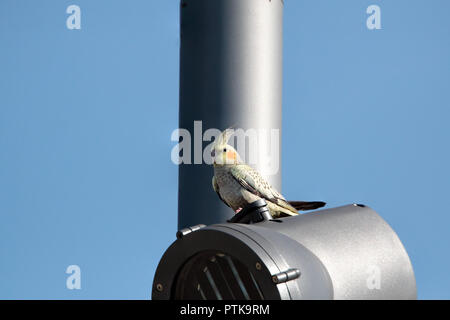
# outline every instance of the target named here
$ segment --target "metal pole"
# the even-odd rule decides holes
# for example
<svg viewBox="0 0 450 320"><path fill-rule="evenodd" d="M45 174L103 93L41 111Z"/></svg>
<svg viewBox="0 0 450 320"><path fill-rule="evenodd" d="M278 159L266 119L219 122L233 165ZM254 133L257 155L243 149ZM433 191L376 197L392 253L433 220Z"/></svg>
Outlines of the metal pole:
<svg viewBox="0 0 450 320"><path fill-rule="evenodd" d="M224 129L233 125L244 130L251 129L279 130L279 145L281 146L282 63L282 32L283 0L181 0L180 96L179 126L190 131L192 139L192 164L181 164L179 168L178 229L202 223L206 225L223 222L232 216L233 212L220 201L210 185L214 170L210 164L194 164L196 153L210 143L198 136L210 128ZM271 184L280 190L281 184L281 168L277 172L267 177ZM202 128L194 131L194 121L202 121ZM281 165L281 147L277 153L279 168ZM257 163L256 168L263 171L265 163Z"/></svg>

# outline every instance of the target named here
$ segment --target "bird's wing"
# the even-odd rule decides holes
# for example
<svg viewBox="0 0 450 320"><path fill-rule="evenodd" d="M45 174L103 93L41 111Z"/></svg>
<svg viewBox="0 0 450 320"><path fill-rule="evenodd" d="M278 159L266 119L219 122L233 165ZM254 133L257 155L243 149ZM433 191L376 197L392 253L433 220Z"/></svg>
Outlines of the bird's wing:
<svg viewBox="0 0 450 320"><path fill-rule="evenodd" d="M230 171L235 180L243 187L250 192L264 199L282 207L291 211L297 214L297 210L291 206L279 192L272 187L270 185L256 170L249 166L244 164L232 166Z"/></svg>
<svg viewBox="0 0 450 320"><path fill-rule="evenodd" d="M226 201L224 200L220 194L219 189L219 187L215 178L215 176L213 176L212 181L212 185L214 190L217 194L218 196L222 201L224 203L228 206L230 207Z"/></svg>

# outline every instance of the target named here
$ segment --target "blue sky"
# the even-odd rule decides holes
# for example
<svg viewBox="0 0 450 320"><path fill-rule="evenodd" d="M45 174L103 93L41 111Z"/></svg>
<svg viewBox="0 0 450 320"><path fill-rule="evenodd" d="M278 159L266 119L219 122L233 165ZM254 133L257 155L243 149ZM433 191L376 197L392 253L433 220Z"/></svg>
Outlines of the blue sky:
<svg viewBox="0 0 450 320"><path fill-rule="evenodd" d="M151 0L120 1L2 0L0 4L0 216L0 298L53 299L144 299L149 297L154 271L163 252L174 239L177 223L177 167L169 160L173 146L170 136L178 123L179 13L177 0ZM450 186L449 120L450 116L450 22L447 17L450 3L444 0L424 1L355 1L285 0L283 123L283 192L287 198L325 199L331 207L357 202L371 206L395 229L410 255L416 275L419 299L450 298L449 216L446 207ZM80 265L82 272L82 290L66 289L66 267L73 264ZM368 30L366 26L366 7L375 3L381 7L382 30ZM72 4L80 5L82 15L81 30L67 30L65 9Z"/></svg>

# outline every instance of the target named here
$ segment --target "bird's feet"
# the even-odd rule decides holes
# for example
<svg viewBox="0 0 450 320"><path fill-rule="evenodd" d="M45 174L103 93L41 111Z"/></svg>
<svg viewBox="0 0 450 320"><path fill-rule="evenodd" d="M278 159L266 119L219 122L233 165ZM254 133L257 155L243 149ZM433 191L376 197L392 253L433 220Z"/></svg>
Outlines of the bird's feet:
<svg viewBox="0 0 450 320"><path fill-rule="evenodd" d="M239 208L235 210L235 214L238 214L242 209L243 208Z"/></svg>

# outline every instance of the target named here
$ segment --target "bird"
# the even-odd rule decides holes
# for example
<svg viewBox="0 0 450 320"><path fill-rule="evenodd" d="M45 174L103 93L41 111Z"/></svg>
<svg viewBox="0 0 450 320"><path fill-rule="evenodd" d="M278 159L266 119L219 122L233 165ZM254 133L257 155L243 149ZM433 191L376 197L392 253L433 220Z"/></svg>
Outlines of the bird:
<svg viewBox="0 0 450 320"><path fill-rule="evenodd" d="M288 201L274 188L266 181L258 171L243 162L237 151L227 143L229 139L234 133L234 129L228 128L217 137L212 146L211 155L213 161L214 173L212 180L212 185L219 198L237 214L246 206L263 198L266 202L270 213L273 218L279 218L298 215L298 211L312 210L320 208L327 204L321 201Z"/></svg>

